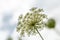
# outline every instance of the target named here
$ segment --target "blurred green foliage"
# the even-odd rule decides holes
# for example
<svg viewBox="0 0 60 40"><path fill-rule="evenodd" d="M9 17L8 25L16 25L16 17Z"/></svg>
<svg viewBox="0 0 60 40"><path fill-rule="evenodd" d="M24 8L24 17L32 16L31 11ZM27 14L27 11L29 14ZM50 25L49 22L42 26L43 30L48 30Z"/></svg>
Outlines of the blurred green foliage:
<svg viewBox="0 0 60 40"><path fill-rule="evenodd" d="M54 28L55 28L56 23L55 19L52 18L48 19L48 20L46 24L46 27L51 28L49 29Z"/></svg>
<svg viewBox="0 0 60 40"><path fill-rule="evenodd" d="M12 37L9 36L7 40L13 40Z"/></svg>

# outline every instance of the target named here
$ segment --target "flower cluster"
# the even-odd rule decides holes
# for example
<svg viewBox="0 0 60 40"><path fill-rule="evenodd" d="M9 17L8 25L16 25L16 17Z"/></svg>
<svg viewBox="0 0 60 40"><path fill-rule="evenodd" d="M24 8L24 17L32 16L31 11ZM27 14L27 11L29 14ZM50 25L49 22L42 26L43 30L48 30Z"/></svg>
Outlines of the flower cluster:
<svg viewBox="0 0 60 40"><path fill-rule="evenodd" d="M29 35L32 34L36 34L37 33L35 29L36 28L42 30L45 24L44 23L43 19L47 18L47 15L43 14L42 15L43 9L38 9L33 7L33 8L30 9L30 12L26 13L26 15L24 16L20 15L18 20L17 31L21 33L19 34L23 36L25 32L26 33Z"/></svg>

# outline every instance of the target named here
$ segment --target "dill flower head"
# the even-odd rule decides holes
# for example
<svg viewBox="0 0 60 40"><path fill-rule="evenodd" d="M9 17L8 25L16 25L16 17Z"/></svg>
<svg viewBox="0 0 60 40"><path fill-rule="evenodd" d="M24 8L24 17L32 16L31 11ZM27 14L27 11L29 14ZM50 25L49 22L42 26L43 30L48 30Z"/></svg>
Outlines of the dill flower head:
<svg viewBox="0 0 60 40"><path fill-rule="evenodd" d="M26 33L29 35L32 34L36 34L37 33L35 29L36 28L42 30L45 25L43 19L47 18L48 17L44 14L42 14L42 11L44 10L40 9L34 8L36 9L33 8L29 10L31 11L25 14L27 15L23 16L21 15L19 18L17 27L17 31L21 33L19 34L23 36L25 32Z"/></svg>

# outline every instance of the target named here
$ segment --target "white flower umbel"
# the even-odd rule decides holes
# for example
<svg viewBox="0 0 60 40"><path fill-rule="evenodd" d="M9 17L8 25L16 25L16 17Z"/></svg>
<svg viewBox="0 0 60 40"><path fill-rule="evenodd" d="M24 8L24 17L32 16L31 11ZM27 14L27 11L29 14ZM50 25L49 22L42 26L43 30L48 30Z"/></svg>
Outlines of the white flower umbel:
<svg viewBox="0 0 60 40"><path fill-rule="evenodd" d="M42 39L43 40L44 40L40 33L39 33L38 29L42 30L43 29L45 25L43 20L48 17L46 16L48 15L42 14L43 10L44 9L38 9L34 7L29 10L31 11L25 14L27 15L24 16L20 15L18 20L17 31L21 34L19 35L24 36L24 33L27 33L28 35L33 34L33 35L37 33L39 34Z"/></svg>

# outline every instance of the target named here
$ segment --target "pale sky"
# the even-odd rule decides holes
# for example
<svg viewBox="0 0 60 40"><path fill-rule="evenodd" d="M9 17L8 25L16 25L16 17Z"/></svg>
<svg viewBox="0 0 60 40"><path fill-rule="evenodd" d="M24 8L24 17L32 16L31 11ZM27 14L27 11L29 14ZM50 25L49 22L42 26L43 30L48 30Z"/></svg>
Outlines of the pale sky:
<svg viewBox="0 0 60 40"><path fill-rule="evenodd" d="M18 34L16 31L16 29L15 29L18 21L18 17L21 13L22 14L24 15L27 11L28 13L28 10L32 7L34 7L43 8L45 12L43 13L45 13L49 16L47 17L51 17L55 19L57 24L56 23L56 28L52 30L45 28L43 29L45 30L40 31L42 35L45 40L60 40L60 26L59 28L60 24L60 0L0 0L0 40L7 40L5 39L9 36L8 35L12 34L10 35L15 39L13 40L17 40ZM36 36L32 36L32 35L29 37L28 38L27 36L21 39L25 40L41 40L41 39L38 34ZM56 33L55 29L56 30L57 28L58 32ZM3 15L10 15L6 17L6 16ZM3 20L3 19L5 16L6 18ZM4 20L7 20L5 23Z"/></svg>

